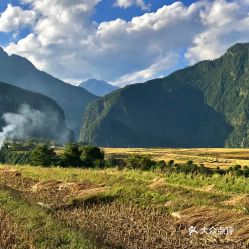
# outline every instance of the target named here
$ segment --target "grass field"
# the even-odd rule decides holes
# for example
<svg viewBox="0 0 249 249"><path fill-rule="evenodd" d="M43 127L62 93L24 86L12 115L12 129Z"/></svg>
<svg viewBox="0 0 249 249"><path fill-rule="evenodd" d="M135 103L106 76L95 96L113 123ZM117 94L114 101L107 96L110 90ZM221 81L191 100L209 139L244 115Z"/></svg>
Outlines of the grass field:
<svg viewBox="0 0 249 249"><path fill-rule="evenodd" d="M214 175L208 177L204 175L187 175L180 173L164 173L148 171L107 169L48 168L25 166L2 165L0 169L0 216L1 220L0 229L0 248L48 248L89 249L94 248L127 249L142 248L146 249L183 248L214 248L246 248L249 241L249 179L242 177ZM190 159L199 164L203 163L208 166L208 159L212 167L221 166L219 160L224 162L223 167L227 167L238 163L246 165L248 150L234 149L113 149L106 148L105 152L109 156L114 154L119 157L124 157L131 153L149 154L157 160L174 160L180 163ZM233 233L225 235L216 234L190 235L188 230L192 225L200 229L204 227L213 228L229 227L233 229ZM217 159L218 162L210 162Z"/></svg>
<svg viewBox="0 0 249 249"><path fill-rule="evenodd" d="M240 149L218 148L211 148L177 149L152 149L130 148L126 149L122 148L103 148L107 155L111 155L126 156L129 154L148 154L152 156L156 160L164 160L166 161L173 160L177 163L184 163L189 160L193 160L196 164L203 164L208 167L213 168L219 167L222 168L227 168L234 165L239 164L242 166L249 166L249 149Z"/></svg>

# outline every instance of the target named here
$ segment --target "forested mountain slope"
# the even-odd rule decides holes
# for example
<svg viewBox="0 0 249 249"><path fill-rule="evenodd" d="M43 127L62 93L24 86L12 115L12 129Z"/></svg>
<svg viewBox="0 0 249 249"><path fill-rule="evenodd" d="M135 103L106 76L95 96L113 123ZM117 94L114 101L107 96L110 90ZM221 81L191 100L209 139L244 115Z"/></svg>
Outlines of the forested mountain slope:
<svg viewBox="0 0 249 249"><path fill-rule="evenodd" d="M241 147L249 146L249 43L244 44L237 44L232 47L221 58L211 61L202 61L193 66L178 71L162 79L156 79L143 84L138 84L126 87L96 101L89 106L84 118L81 134L82 141L104 146L127 147L127 146L136 147L164 146L185 147L218 147L222 146Z"/></svg>

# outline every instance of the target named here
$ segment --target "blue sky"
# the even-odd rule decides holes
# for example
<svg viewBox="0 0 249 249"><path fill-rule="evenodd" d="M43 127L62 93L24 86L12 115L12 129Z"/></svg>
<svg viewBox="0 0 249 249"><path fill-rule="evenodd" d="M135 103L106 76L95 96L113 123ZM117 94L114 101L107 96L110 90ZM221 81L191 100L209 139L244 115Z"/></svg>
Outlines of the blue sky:
<svg viewBox="0 0 249 249"><path fill-rule="evenodd" d="M22 4L17 0L0 0L0 45L10 54L14 53L28 58L36 67L68 82L76 84L89 78L96 78L105 80L115 84L124 85L136 82L143 82L158 77L163 77L176 70L202 60L217 58L236 42L249 42L249 0L184 0L179 2L170 0L53 0L22 0Z"/></svg>
<svg viewBox="0 0 249 249"><path fill-rule="evenodd" d="M121 18L127 20L127 21L131 20L134 16L139 16L147 12L154 12L165 5L166 4L171 4L177 1L165 0L158 0L146 1L146 3L151 5L151 7L149 11L145 11L140 8L137 6L133 6L129 8L125 9L115 7L114 5L114 1L112 0L106 0L101 2L97 5L95 16L94 14L93 19L94 21L100 22L113 20L117 18ZM194 2L196 2L196 0L183 0L182 2L187 5L189 5Z"/></svg>

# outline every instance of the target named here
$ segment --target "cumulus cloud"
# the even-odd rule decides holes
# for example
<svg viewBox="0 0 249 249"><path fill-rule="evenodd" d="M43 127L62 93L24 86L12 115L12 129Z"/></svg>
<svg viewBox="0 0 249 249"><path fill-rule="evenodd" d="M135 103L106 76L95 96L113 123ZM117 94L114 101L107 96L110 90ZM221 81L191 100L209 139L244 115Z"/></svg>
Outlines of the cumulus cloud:
<svg viewBox="0 0 249 249"><path fill-rule="evenodd" d="M180 56L176 53L170 53L167 57L159 58L147 68L140 71L137 71L133 73L122 76L116 83L120 86L123 86L127 84L127 82L131 82L135 83L138 82L143 82L149 79L151 79L155 77L159 77L158 78L163 76L165 72L165 69L172 69L176 64Z"/></svg>
<svg viewBox="0 0 249 249"><path fill-rule="evenodd" d="M63 79L71 79L75 82L94 77L113 82L119 82L123 85L135 82L142 82L166 73L177 65L182 56L182 51L186 51L185 58L191 63L204 59L212 59L218 57L230 46L234 43L249 40L249 7L248 0L240 0L236 1L220 0L208 1L202 0L186 6L181 2L176 2L170 5L166 5L154 12L135 17L130 21L118 19L107 22L97 23L90 20L100 0L52 0L24 0L39 17L31 34L15 43L9 44L6 48L7 52L19 54L28 58L38 67ZM124 8L141 1L118 1Z"/></svg>
<svg viewBox="0 0 249 249"><path fill-rule="evenodd" d="M228 48L236 43L241 42L249 42L249 2L246 0L230 2L223 0L216 0L213 4L209 5L205 10L201 12L201 20L204 24L204 28L202 32L193 37L193 44L188 50L186 54L186 58L192 63L202 60L209 59L214 59L223 54Z"/></svg>
<svg viewBox="0 0 249 249"><path fill-rule="evenodd" d="M116 1L115 5L122 8L126 8L130 7L134 5L139 7L144 10L149 10L150 8L150 4L146 4L144 0L116 0Z"/></svg>
<svg viewBox="0 0 249 249"><path fill-rule="evenodd" d="M32 26L35 22L36 16L34 11L32 10L23 10L21 7L17 6L13 6L9 3L5 11L0 14L0 32L9 32L16 31L26 26Z"/></svg>

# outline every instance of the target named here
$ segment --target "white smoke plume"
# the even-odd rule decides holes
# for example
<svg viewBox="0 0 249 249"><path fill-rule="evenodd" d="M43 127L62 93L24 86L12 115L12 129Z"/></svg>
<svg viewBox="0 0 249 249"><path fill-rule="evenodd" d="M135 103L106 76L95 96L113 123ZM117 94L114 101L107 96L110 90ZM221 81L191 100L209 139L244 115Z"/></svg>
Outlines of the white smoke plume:
<svg viewBox="0 0 249 249"><path fill-rule="evenodd" d="M39 111L32 108L26 104L22 104L19 109L17 113L5 113L2 117L6 125L6 126L2 128L2 132L0 132L0 148L2 147L6 139L25 139L29 138L31 134L40 134L44 133L44 136L47 135L46 133L58 132L55 127L57 122L58 117L52 113Z"/></svg>

